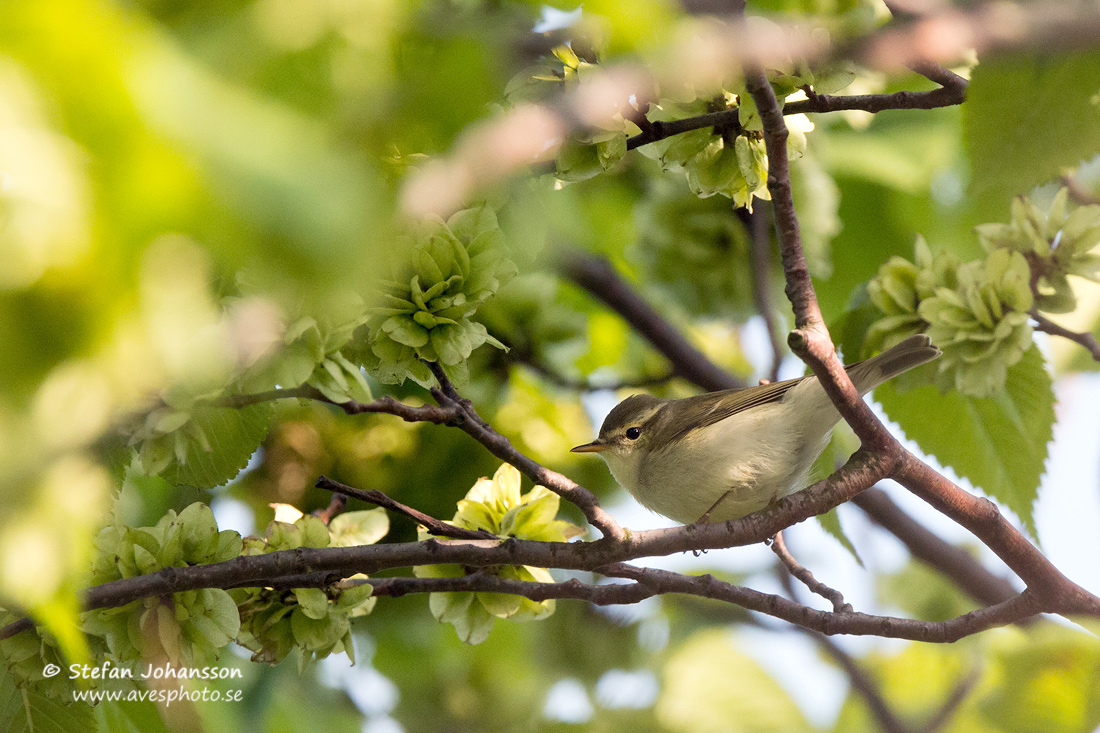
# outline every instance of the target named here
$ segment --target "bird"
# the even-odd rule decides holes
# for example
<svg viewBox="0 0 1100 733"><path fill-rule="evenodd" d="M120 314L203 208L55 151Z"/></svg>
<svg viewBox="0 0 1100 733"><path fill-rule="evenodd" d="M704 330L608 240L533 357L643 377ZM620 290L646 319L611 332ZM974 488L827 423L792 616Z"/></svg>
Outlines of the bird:
<svg viewBox="0 0 1100 733"><path fill-rule="evenodd" d="M829 436L841 417L815 375L800 378L676 399L664 399L641 393L626 398L608 413L594 441L570 449L574 453L597 453L606 463L613 477L646 508L680 523L719 522L742 518L804 488L811 466L828 444ZM844 367L861 397L892 377L938 358L942 353L925 334L914 335L872 358Z"/></svg>

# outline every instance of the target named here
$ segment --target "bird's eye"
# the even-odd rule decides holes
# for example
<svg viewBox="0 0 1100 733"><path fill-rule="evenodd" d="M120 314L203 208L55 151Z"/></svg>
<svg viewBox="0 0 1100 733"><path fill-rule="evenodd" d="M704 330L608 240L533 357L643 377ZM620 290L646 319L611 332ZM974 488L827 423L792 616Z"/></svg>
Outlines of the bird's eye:
<svg viewBox="0 0 1100 733"><path fill-rule="evenodd" d="M631 427L626 430L625 435L629 440L635 440L639 438L641 434L641 429L638 427Z"/></svg>

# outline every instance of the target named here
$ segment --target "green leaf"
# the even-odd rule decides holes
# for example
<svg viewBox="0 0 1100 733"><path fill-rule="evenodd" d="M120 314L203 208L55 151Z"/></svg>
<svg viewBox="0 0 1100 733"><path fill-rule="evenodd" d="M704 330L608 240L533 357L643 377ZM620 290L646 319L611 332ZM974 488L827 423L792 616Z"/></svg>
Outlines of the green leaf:
<svg viewBox="0 0 1100 733"><path fill-rule="evenodd" d="M824 531L836 540L847 550L861 567L865 565L864 564L852 542L843 529L836 507L831 510L816 517L819 524Z"/></svg>
<svg viewBox="0 0 1100 733"><path fill-rule="evenodd" d="M974 70L963 109L965 141L971 162L972 193L976 198L981 218L995 221L1001 216L1006 201L1060 175L1064 167L1075 165L1100 149L1100 106L1095 95L1100 88L1100 53L1092 52L1078 54L1007 57L984 60Z"/></svg>
<svg viewBox="0 0 1100 733"><path fill-rule="evenodd" d="M348 512L337 515L329 522L330 546L341 547L374 544L384 537L389 532L389 519L384 508L377 508L370 510Z"/></svg>
<svg viewBox="0 0 1100 733"><path fill-rule="evenodd" d="M308 514L301 517L295 522L295 526L302 530L302 546L314 548L319 548L328 546L330 540L328 528L321 519L312 515Z"/></svg>
<svg viewBox="0 0 1100 733"><path fill-rule="evenodd" d="M94 716L91 706L83 703L65 704L29 689L16 689L13 676L6 673L0 676L0 729L10 733L72 733L95 730Z"/></svg>
<svg viewBox="0 0 1100 733"><path fill-rule="evenodd" d="M488 613L499 618L506 618L511 616L519 610L522 598L518 595L503 593L492 593L480 592L476 594L476 598Z"/></svg>
<svg viewBox="0 0 1100 733"><path fill-rule="evenodd" d="M954 391L942 395L932 385L899 393L893 383L887 382L875 391L875 396L889 417L898 423L907 436L917 442L923 451L932 455L1015 512L1034 536L1035 529L1032 511L1052 435L1054 418L1052 383L1038 348L1032 345L1016 365L1009 369L1005 388L992 397L977 398ZM950 429L945 429L945 416L950 416Z"/></svg>
<svg viewBox="0 0 1100 733"><path fill-rule="evenodd" d="M312 619L300 607L291 614L291 628L296 642L305 649L311 651L323 650L339 641L344 633L346 622L341 625L339 616L332 618L327 616L321 619Z"/></svg>
<svg viewBox="0 0 1100 733"><path fill-rule="evenodd" d="M574 182L592 178L603 170L596 146L579 142L573 139L568 139L562 146L557 158L556 167L556 177L563 181Z"/></svg>
<svg viewBox="0 0 1100 733"><path fill-rule="evenodd" d="M261 403L237 409L208 406L198 406L194 409L192 423L207 435L217 437L210 449L203 448L192 439L188 439L187 462L182 465L175 463L164 471L163 476L172 483L207 488L211 488L222 485L235 477L247 465L248 461L266 435L273 411L271 404Z"/></svg>
<svg viewBox="0 0 1100 733"><path fill-rule="evenodd" d="M303 613L313 619L323 619L327 617L329 612L329 600L324 591L316 588L297 588L293 591Z"/></svg>
<svg viewBox="0 0 1100 733"><path fill-rule="evenodd" d="M180 527L183 559L192 564L208 562L217 550L219 541L217 523L209 506L200 502L195 502L187 507L179 514L177 521Z"/></svg>

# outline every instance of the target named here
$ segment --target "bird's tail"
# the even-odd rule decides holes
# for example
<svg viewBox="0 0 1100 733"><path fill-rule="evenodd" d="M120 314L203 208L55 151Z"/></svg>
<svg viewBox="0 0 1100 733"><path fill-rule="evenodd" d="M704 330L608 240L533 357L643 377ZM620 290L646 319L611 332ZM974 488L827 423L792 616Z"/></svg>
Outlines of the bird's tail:
<svg viewBox="0 0 1100 733"><path fill-rule="evenodd" d="M919 334L910 337L882 353L871 358L847 367L849 375L860 394L865 394L884 382L902 373L938 358L942 352L932 344L928 336L923 334Z"/></svg>

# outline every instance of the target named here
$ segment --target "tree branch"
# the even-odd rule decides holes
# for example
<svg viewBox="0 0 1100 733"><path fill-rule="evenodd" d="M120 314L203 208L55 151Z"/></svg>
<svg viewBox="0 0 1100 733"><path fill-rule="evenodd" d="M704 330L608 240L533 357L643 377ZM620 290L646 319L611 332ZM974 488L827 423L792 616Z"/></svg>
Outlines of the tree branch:
<svg viewBox="0 0 1100 733"><path fill-rule="evenodd" d="M84 599L86 609L122 606L139 599L204 588L275 587L293 578L294 587L331 584L352 575L421 565L454 564L470 568L515 565L594 571L639 582L656 593L684 593L729 602L828 634L868 634L937 642L952 641L991 627L1015 622L1042 612L1071 613L1100 617L1100 599L1068 583L1045 583L1038 592L1032 587L1003 603L940 623L907 620L856 613L821 612L775 596L719 582L709 576L695 577L618 565L640 557L754 544L795 523L847 501L881 478L884 466L878 457L861 450L843 467L827 479L776 503L774 509L727 522L636 532L619 539L608 537L592 542L556 543L511 539L427 540L423 542L324 548L305 548L241 557L216 564L166 568L150 574L122 579L88 589Z"/></svg>
<svg viewBox="0 0 1100 733"><path fill-rule="evenodd" d="M986 606L1008 600L1016 592L1011 583L992 575L976 560L964 552L944 542L912 520L902 511L872 511L872 502L858 501L859 505L878 523L897 536L920 559L924 560L958 584L965 593L978 594L975 598ZM674 339L650 341L673 365L677 372L695 374L696 378L690 380L703 389L713 391L729 388L732 378L698 352L693 355L683 349L667 348L668 343L683 342L683 338L616 274L607 261L576 254L575 257L597 263L591 269L601 274L587 290L631 323L640 320L660 323L653 330L659 333L676 335ZM705 368L697 368L696 358L706 362Z"/></svg>
<svg viewBox="0 0 1100 733"><path fill-rule="evenodd" d="M622 279L607 260L575 252L563 257L559 266L566 277L620 315L670 361L675 374L697 384L710 391L747 386L743 382L714 364L663 318Z"/></svg>
<svg viewBox="0 0 1100 733"><path fill-rule="evenodd" d="M966 81L960 77L956 77L963 82L961 86L955 82L928 91L902 91L886 94L846 95L838 96L813 93L812 88L807 91L807 99L788 102L783 107L782 114L828 113L842 111L863 111L874 113L890 110L926 110L958 105L965 101ZM728 126L739 120L739 111L734 108L691 117L668 121L651 122L649 128L627 140L627 149L632 150L676 135L703 128ZM938 83L943 84L939 79L932 79Z"/></svg>
<svg viewBox="0 0 1100 733"><path fill-rule="evenodd" d="M370 413L381 413L395 415L408 422L431 422L437 424L446 424L456 419L457 414L454 410L433 405L413 406L400 402L389 396L384 396L366 404L354 401L339 403L329 399L317 389L307 384L293 388L281 388L259 393L240 395L231 395L214 401L215 405L233 408L239 408L262 402L283 399L307 399L322 402L338 407L350 415Z"/></svg>
<svg viewBox="0 0 1100 733"><path fill-rule="evenodd" d="M372 596L400 597L408 594L439 592L466 592L471 591L504 593L521 596L537 602L553 599L574 599L583 600L600 606L636 603L654 595L654 591L638 583L617 583L598 585L587 584L575 579L559 583L542 583L505 579L491 574L474 574L453 578L373 578L362 581L373 586Z"/></svg>
<svg viewBox="0 0 1100 733"><path fill-rule="evenodd" d="M1059 325L1040 314L1034 307L1030 312L1030 316L1036 323L1036 330L1071 340L1086 349L1096 361L1100 362L1100 343L1093 334L1086 332L1076 332Z"/></svg>
<svg viewBox="0 0 1100 733"><path fill-rule="evenodd" d="M802 250L799 226L791 195L786 145L788 133L774 93L760 65L752 61L744 65L746 84L761 114L769 163L768 188L771 195L787 287L797 324L789 340L792 349L809 365L837 409L859 437L864 450L871 452L901 484L943 513L972 532L1018 574L1031 591L1055 597L1062 612L1100 613L1100 600L1062 575L1023 535L1003 519L993 503L968 494L904 449L863 402L839 361L819 309Z"/></svg>
<svg viewBox="0 0 1100 733"><path fill-rule="evenodd" d="M1032 544L1002 516L994 503L964 491L910 453L903 451L900 468L894 478L913 493L972 533L996 554L1022 579L1029 589L1047 596L1058 613L1069 614L1075 613L1100 614L1100 599L1069 580Z"/></svg>
<svg viewBox="0 0 1100 733"><path fill-rule="evenodd" d="M868 710L877 722L884 733L911 733L910 729L894 714L874 683L854 659L831 639L818 633L808 632L820 648L841 667L847 676L852 690L862 698Z"/></svg>
<svg viewBox="0 0 1100 733"><path fill-rule="evenodd" d="M838 591L818 581L809 570L800 564L790 553L785 544L782 532L777 532L769 546L783 564L787 573L801 582L812 592L829 601L832 605L835 612L852 612L852 606L844 601L843 595ZM793 600L793 588L791 594Z"/></svg>
<svg viewBox="0 0 1100 733"><path fill-rule="evenodd" d="M613 517L602 508L594 494L570 479L541 465L521 453L502 435L498 433L479 416L471 403L459 395L439 364L430 361L428 364L440 385L440 389L433 389L432 393L442 409L452 412L457 415L449 424L461 429L488 449L490 453L512 465L536 483L550 489L575 505L583 512L590 523L602 532L605 538L620 541L627 536Z"/></svg>
<svg viewBox="0 0 1100 733"><path fill-rule="evenodd" d="M828 635L838 634L869 635L942 643L949 643L986 629L1008 624L1020 618L1034 615L1041 603L1035 595L1027 591L1002 604L968 613L945 622L930 622L871 615L857 612L838 613L817 610L776 595L768 594L717 580L712 575L686 576L668 571L621 565L601 572L637 581L659 593L685 593L729 602Z"/></svg>
<svg viewBox="0 0 1100 733"><path fill-rule="evenodd" d="M351 487L320 475L315 484L317 488L332 491L344 496L351 497L391 510L410 518L419 524L424 526L431 535L464 539L495 539L495 535L482 530L470 530L450 524L398 502L382 492L375 490L364 490Z"/></svg>

